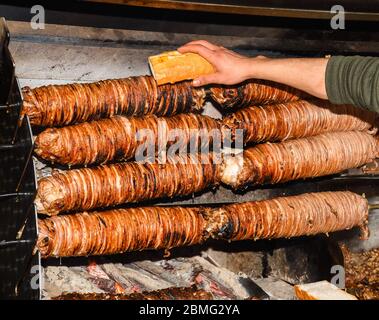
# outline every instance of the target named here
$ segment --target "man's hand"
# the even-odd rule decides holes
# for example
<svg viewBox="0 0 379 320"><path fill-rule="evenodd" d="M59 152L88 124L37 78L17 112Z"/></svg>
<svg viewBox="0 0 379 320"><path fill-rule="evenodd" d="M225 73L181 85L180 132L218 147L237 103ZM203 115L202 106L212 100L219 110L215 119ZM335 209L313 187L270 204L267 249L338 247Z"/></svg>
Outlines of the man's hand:
<svg viewBox="0 0 379 320"><path fill-rule="evenodd" d="M203 40L190 42L177 50L182 53L191 52L199 54L213 65L216 71L215 73L194 79L193 86L202 86L208 84L223 84L230 85L239 83L249 79L260 79L272 81L288 85L304 91L319 98L327 99L325 83L325 76L328 59L324 58L294 58L274 59L261 56L250 58L241 55L222 47L215 45Z"/></svg>
<svg viewBox="0 0 379 320"><path fill-rule="evenodd" d="M250 58L240 55L223 47L215 45L203 40L189 42L177 50L182 53L190 52L199 54L214 66L215 73L203 76L193 80L193 86L201 86L209 84L222 84L231 85L240 83L248 79L259 79L271 81L287 85L306 92L321 99L328 99L327 84L330 92L334 92L333 99L339 103L349 103L356 102L356 104L379 112L375 98L376 91L372 89L378 83L377 78L378 72L365 78L361 74L355 75L356 70L363 72L369 65L373 71L377 64L377 58L367 57L355 57L345 58L341 57L331 60L331 66L327 74L329 58L278 58L274 59L261 56ZM351 67L353 60L356 66ZM344 77L340 78L343 73Z"/></svg>
<svg viewBox="0 0 379 320"><path fill-rule="evenodd" d="M231 85L243 82L252 77L251 70L254 59L265 59L264 57L252 58L245 57L223 47L215 45L203 40L189 42L189 43L177 49L181 53L192 52L200 55L212 64L216 72L212 74L199 77L193 80L193 86L203 86L209 84L222 84Z"/></svg>

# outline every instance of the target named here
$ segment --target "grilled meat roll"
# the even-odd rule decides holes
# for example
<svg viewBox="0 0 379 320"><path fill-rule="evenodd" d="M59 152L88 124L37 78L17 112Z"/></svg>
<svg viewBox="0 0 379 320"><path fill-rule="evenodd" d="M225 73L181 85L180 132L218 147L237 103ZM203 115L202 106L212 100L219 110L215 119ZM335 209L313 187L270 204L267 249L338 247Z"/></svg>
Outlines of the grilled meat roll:
<svg viewBox="0 0 379 320"><path fill-rule="evenodd" d="M210 88L210 97L223 108L228 109L238 107L242 107L254 105L260 105L289 102L298 100L309 96L307 94L294 88L281 84L273 82L261 80L250 80L238 85L232 86L215 86Z"/></svg>
<svg viewBox="0 0 379 320"><path fill-rule="evenodd" d="M43 257L57 257L80 256L114 254L122 252L164 248L169 249L174 247L198 244L203 241L204 219L198 208L169 207L157 207L149 207L118 209L101 212L84 213L56 216L45 219L40 219L38 223L39 229L39 236L37 245Z"/></svg>
<svg viewBox="0 0 379 320"><path fill-rule="evenodd" d="M217 239L233 240L285 238L331 232L346 229L358 226L363 230L363 237L367 237L368 202L362 197L350 192L321 192L296 196L284 197L268 200L227 205L220 208L207 209L176 207L147 207L109 210L104 212L84 213L56 216L39 220L39 234L37 245L43 258L113 254L137 250L171 248L181 246L199 244L211 237Z"/></svg>
<svg viewBox="0 0 379 320"><path fill-rule="evenodd" d="M106 118L121 114L129 116L142 116L150 114L165 116L201 109L205 96L204 90L192 87L191 82L182 82L177 84L158 86L152 76L139 76L122 79L115 79L83 84L76 83L64 85L54 85L44 86L32 89L28 87L23 88L24 99L22 113L29 116L32 125L47 126L60 126L102 118Z"/></svg>
<svg viewBox="0 0 379 320"><path fill-rule="evenodd" d="M244 130L244 143L268 141L281 141L289 139L312 136L327 132L352 131L354 130L375 133L378 118L378 114L350 105L336 105L332 104L327 101L319 100L309 101L301 100L281 104L277 104L265 106L252 106L241 109L223 119L223 125L233 130L237 128Z"/></svg>
<svg viewBox="0 0 379 320"><path fill-rule="evenodd" d="M374 160L378 153L378 140L368 133L356 131L351 131L347 132L326 133L317 136L287 141L279 143L265 143L244 150L243 153L234 157L230 156L225 157L221 174L221 178L222 182L235 188L240 188L249 184L262 184L266 183L273 184L297 179L324 176L337 173L347 169L358 167Z"/></svg>
<svg viewBox="0 0 379 320"><path fill-rule="evenodd" d="M367 237L368 201L360 195L350 192L320 192L278 198L267 200L233 204L210 210L208 218L213 220L212 232L211 237L219 239L234 240L288 238L343 230L358 226L362 228L363 236Z"/></svg>
<svg viewBox="0 0 379 320"><path fill-rule="evenodd" d="M185 156L170 157L165 164L153 163L130 162L64 171L39 180L36 201L37 212L52 215L63 211L80 210L85 210L153 199L168 197L190 195L217 184L219 180L219 165L215 164L212 156L206 155L194 155L190 154Z"/></svg>
<svg viewBox="0 0 379 320"><path fill-rule="evenodd" d="M137 149L140 153L147 149L147 144L152 146L154 153L159 152L161 148L167 149L174 144L181 150L191 145L192 150L208 149L212 144L213 138L218 139L217 134L221 145L221 134L219 121L206 116L191 114L182 114L171 117L163 117L159 118L153 115L142 118L135 117L129 118L121 116L59 128L49 128L38 135L35 141L35 153L45 160L65 165L84 165L98 163L106 163L113 160L129 160L136 155Z"/></svg>

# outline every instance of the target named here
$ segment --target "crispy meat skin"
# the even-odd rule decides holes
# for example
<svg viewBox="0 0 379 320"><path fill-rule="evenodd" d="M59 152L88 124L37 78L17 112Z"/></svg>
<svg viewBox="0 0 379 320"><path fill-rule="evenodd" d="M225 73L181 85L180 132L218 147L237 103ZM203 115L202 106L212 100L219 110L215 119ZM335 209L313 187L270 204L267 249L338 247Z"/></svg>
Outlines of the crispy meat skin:
<svg viewBox="0 0 379 320"><path fill-rule="evenodd" d="M227 205L217 209L212 209L209 213L210 217L218 227L213 229L211 236L215 238L221 238L230 240L286 238L332 232L339 230L349 229L355 226L360 226L363 232L363 236L367 236L368 203L366 199L361 196L351 192L319 192L286 197L280 197L268 200Z"/></svg>
<svg viewBox="0 0 379 320"><path fill-rule="evenodd" d="M110 117L121 114L128 116L142 116L150 114L161 116L178 114L201 108L204 102L204 90L193 88L189 82L182 82L177 84L159 86L151 76L140 76L123 79L115 79L83 84L76 83L64 85L51 85L39 87L32 89L28 87L23 88L24 103L22 113L29 116L32 125L47 126L60 126Z"/></svg>
<svg viewBox="0 0 379 320"><path fill-rule="evenodd" d="M129 251L164 248L169 249L174 247L198 244L203 241L204 220L199 208L165 207L149 207L118 209L102 212L82 213L57 216L39 220L39 233L38 246L42 256L47 257L51 256L58 257L114 254Z"/></svg>
<svg viewBox="0 0 379 320"><path fill-rule="evenodd" d="M68 293L52 298L54 300L213 300L213 297L211 293L204 290L198 289L193 286L191 287L173 287L159 290L142 292L143 293L119 294L97 293Z"/></svg>
<svg viewBox="0 0 379 320"><path fill-rule="evenodd" d="M241 109L223 119L223 125L233 130L238 128L244 130L244 143L270 141L279 141L316 135L327 132L350 131L354 130L375 133L378 116L377 114L366 110L349 105L335 105L323 100L316 100L310 101L300 100L285 103L263 106L252 106Z"/></svg>
<svg viewBox="0 0 379 320"><path fill-rule="evenodd" d="M344 170L361 166L374 160L378 153L378 139L367 133L355 131L322 134L317 136L287 141L279 143L266 143L245 149L242 155L235 157L225 157L221 177L222 182L235 188L240 188L250 184L254 185L259 184L275 184L292 180L316 177L338 173Z"/></svg>
<svg viewBox="0 0 379 320"><path fill-rule="evenodd" d="M153 249L159 249L198 244L210 238L230 240L263 239L290 237L330 232L347 229L357 226L362 227L363 235L367 236L368 203L362 196L349 192L321 192L296 196L284 197L269 200L228 205L218 208L162 207L159 206L109 210L109 211L56 216L39 220L39 234L37 245L43 258L56 257L79 256L112 254L130 251Z"/></svg>
<svg viewBox="0 0 379 320"><path fill-rule="evenodd" d="M190 155L171 157L165 164L153 163L129 162L98 166L93 168L84 168L55 173L51 176L39 179L37 195L35 202L38 212L51 215L66 211L77 210L87 210L146 200L168 197L189 195L203 190L211 186L217 185L219 180L219 165L215 164L211 155Z"/></svg>
<svg viewBox="0 0 379 320"><path fill-rule="evenodd" d="M261 105L277 103L283 103L298 100L309 96L307 94L294 88L273 82L261 80L251 80L235 86L215 86L210 88L210 95L212 99L225 109L244 107L254 105Z"/></svg>
<svg viewBox="0 0 379 320"><path fill-rule="evenodd" d="M195 142L194 150L209 147L212 143L214 134L221 134L219 121L206 116L191 114L181 114L171 117L157 117L153 115L142 118L118 116L111 118L59 128L48 128L37 136L35 143L35 153L43 159L65 165L84 165L98 163L106 163L113 160L128 160L134 157L138 148L143 147L146 142L158 147L158 141L167 143L167 149L177 141L185 148L191 143ZM180 131L180 135L171 136L176 129ZM139 138L136 133L141 134ZM150 133L154 134L150 138Z"/></svg>

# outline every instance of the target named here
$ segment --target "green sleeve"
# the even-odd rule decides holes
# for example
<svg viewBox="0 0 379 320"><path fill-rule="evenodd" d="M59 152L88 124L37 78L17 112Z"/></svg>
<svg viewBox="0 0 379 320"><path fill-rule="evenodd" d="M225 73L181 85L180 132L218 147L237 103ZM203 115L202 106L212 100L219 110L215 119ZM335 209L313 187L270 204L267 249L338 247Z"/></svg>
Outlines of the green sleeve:
<svg viewBox="0 0 379 320"><path fill-rule="evenodd" d="M379 113L379 58L375 57L368 57L354 56L350 57L336 56L332 56L327 63L325 83L328 98L332 103L339 104L351 104L359 107L366 108Z"/></svg>

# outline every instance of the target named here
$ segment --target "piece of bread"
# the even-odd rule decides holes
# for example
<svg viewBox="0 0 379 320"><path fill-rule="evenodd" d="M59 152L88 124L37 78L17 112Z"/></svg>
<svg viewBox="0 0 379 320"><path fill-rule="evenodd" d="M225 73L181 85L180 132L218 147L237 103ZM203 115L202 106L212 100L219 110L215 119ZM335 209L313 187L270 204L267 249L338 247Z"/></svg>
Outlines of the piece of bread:
<svg viewBox="0 0 379 320"><path fill-rule="evenodd" d="M151 71L158 85L169 83L173 83L185 80L190 80L202 75L210 74L215 72L214 68L208 61L198 54L192 53L186 53L182 54L177 51L171 51L169 52L164 52L155 56L151 56L148 58Z"/></svg>
<svg viewBox="0 0 379 320"><path fill-rule="evenodd" d="M296 296L301 300L357 300L356 297L340 289L336 286L327 281L323 281L317 282L299 285L294 286Z"/></svg>

